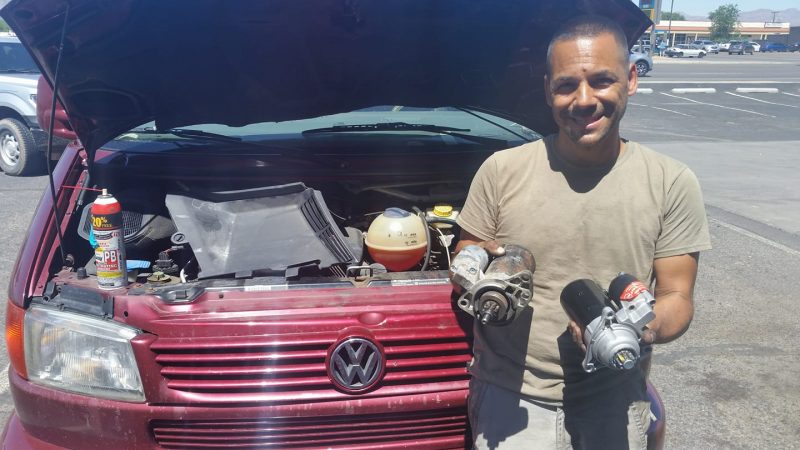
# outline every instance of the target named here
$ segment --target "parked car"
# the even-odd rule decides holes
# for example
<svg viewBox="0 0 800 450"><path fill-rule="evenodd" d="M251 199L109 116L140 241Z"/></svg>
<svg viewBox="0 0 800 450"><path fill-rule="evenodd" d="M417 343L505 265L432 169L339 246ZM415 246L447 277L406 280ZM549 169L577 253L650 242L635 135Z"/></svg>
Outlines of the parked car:
<svg viewBox="0 0 800 450"><path fill-rule="evenodd" d="M711 53L718 54L720 50L719 46L716 42L708 40L696 40L691 43L696 47L704 49L707 53Z"/></svg>
<svg viewBox="0 0 800 450"><path fill-rule="evenodd" d="M761 45L759 43L752 41L748 41L748 42L753 48L754 52L760 52Z"/></svg>
<svg viewBox="0 0 800 450"><path fill-rule="evenodd" d="M0 36L0 169L8 175L26 175L40 171L44 166L43 144L46 137L39 126L36 117L36 92L39 69L18 39L12 36Z"/></svg>
<svg viewBox="0 0 800 450"><path fill-rule="evenodd" d="M719 46L719 50L723 52L727 52L731 44L730 40L729 42L720 43Z"/></svg>
<svg viewBox="0 0 800 450"><path fill-rule="evenodd" d="M754 48L750 43L746 42L739 41L737 42L732 42L728 50L730 56L735 54L742 55L746 53L751 55L755 52Z"/></svg>
<svg viewBox="0 0 800 450"><path fill-rule="evenodd" d="M798 41L789 46L789 51L792 52L800 51L800 41Z"/></svg>
<svg viewBox="0 0 800 450"><path fill-rule="evenodd" d="M637 73L639 76L643 76L650 72L653 68L653 61L649 54L643 53L633 52L633 50L630 54L629 61L636 66Z"/></svg>
<svg viewBox="0 0 800 450"><path fill-rule="evenodd" d="M667 48L665 51L665 55L669 57L693 57L702 58L706 56L707 52L701 48L696 47L690 44L679 44L679 45Z"/></svg>
<svg viewBox="0 0 800 450"><path fill-rule="evenodd" d="M67 119L77 137L65 150L53 173L56 201L44 193L11 275L6 314L9 388L15 404L1 438L6 449L199 449L244 448L452 449L469 446L467 400L473 321L453 299L448 274L450 252L459 240L456 218L476 170L490 154L555 132L541 89L547 43L558 24L581 13L611 14L634 37L651 24L630 0L475 2L463 8L432 8L429 0L338 2L193 1L117 1L17 0L3 3L0 14L30 50L48 80L40 89L50 89L58 65L58 96L66 109L56 114L60 131ZM117 234L128 260L115 285L101 290L111 272L94 264L119 262L120 251L96 251L93 227L104 222L92 209L112 201L96 189L104 189L121 204ZM653 393L656 416L662 406Z"/></svg>
<svg viewBox="0 0 800 450"><path fill-rule="evenodd" d="M769 42L764 42L761 48L761 52L784 52L788 51L789 47L783 43Z"/></svg>

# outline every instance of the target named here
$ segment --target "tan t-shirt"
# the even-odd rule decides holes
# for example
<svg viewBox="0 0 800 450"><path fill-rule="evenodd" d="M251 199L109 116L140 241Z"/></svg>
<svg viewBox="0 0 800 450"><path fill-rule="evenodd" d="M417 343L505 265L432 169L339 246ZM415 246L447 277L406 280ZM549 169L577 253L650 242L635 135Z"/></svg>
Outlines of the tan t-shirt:
<svg viewBox="0 0 800 450"><path fill-rule="evenodd" d="M580 367L584 354L573 342L566 330L568 319L560 303L561 290L570 282L582 278L594 279L604 290L619 272L625 272L653 285L653 259L711 249L708 226L699 184L694 174L684 164L630 141L612 167L590 170L570 166L554 153L555 134L539 141L495 153L485 161L473 180L466 203L458 218L461 228L482 239L496 239L503 243L523 245L533 253L537 263L532 304L514 323L504 327L475 327L475 355L471 368L473 376L549 404L561 404L563 398L580 398L622 383L641 383L642 376L639 370L622 373L605 368L588 375Z"/></svg>

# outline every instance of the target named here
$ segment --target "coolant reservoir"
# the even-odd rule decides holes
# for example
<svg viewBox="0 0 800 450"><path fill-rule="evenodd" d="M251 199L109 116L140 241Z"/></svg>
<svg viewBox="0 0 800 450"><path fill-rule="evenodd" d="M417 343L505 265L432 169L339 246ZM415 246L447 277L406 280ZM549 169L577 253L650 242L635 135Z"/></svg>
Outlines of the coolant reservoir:
<svg viewBox="0 0 800 450"><path fill-rule="evenodd" d="M426 224L422 218L402 209L393 207L387 209L372 222L367 232L365 243L370 254L374 261L383 265L391 271L403 271L411 268L420 262L425 255L427 247Z"/></svg>

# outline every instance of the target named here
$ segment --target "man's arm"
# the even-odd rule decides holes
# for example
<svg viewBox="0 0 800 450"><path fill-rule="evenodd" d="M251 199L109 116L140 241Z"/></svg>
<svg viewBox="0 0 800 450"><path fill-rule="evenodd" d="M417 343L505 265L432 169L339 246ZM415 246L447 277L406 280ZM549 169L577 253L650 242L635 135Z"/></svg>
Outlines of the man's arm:
<svg viewBox="0 0 800 450"><path fill-rule="evenodd" d="M692 320L694 311L693 300L693 292L698 268L699 252L654 259L654 268L656 280L655 296L656 302L654 309L656 317L647 327L642 335L643 344L664 343L669 342L681 336L688 328ZM583 329L574 321L570 320L568 328L575 342L585 353L586 349L582 335ZM645 364L645 371L649 371L649 359Z"/></svg>
<svg viewBox="0 0 800 450"><path fill-rule="evenodd" d="M642 338L647 343L666 343L678 338L688 329L694 315L693 294L698 268L699 252L654 259L654 269L656 281L655 293L656 303L654 307L656 317L648 326L649 331Z"/></svg>

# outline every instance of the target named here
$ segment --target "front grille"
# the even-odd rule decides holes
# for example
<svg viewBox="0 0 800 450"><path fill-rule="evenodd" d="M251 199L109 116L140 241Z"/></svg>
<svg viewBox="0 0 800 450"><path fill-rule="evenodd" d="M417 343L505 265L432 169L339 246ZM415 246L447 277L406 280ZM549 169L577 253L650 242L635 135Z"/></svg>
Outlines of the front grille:
<svg viewBox="0 0 800 450"><path fill-rule="evenodd" d="M464 448L467 429L467 419L463 408L398 414L348 415L319 417L239 420L179 421L151 421L150 426L157 443L167 449L182 448L205 449L234 448L239 449L272 448L331 448L368 449L379 443L385 448Z"/></svg>
<svg viewBox="0 0 800 450"><path fill-rule="evenodd" d="M285 403L308 401L294 395L313 391L317 401L346 399L351 396L335 390L327 374L325 361L328 349L336 342L335 337L314 339L307 336L294 341L286 338L277 342L273 339L261 342L250 338L194 338L190 340L159 337L151 346L168 388L179 391L204 393L206 398L217 396L231 398L232 394L259 394L259 401ZM386 372L377 390L402 386L405 393L430 392L432 383L457 381L466 383L469 378L466 366L471 357L470 347L465 337L420 337L420 330L410 331L404 335L394 330L390 338L376 338L383 346L386 356Z"/></svg>

